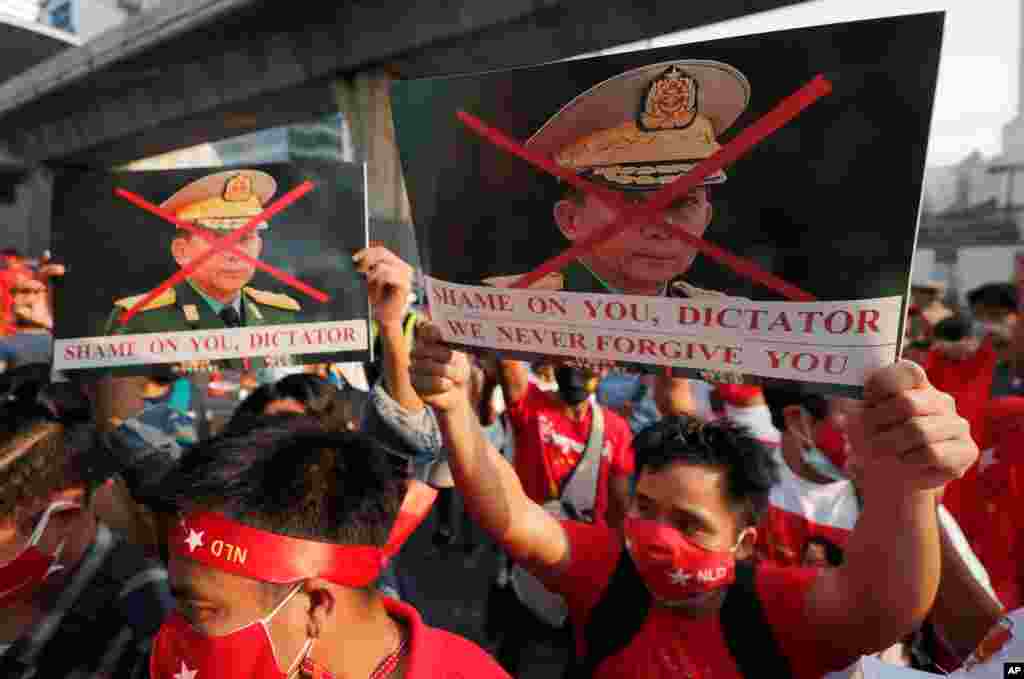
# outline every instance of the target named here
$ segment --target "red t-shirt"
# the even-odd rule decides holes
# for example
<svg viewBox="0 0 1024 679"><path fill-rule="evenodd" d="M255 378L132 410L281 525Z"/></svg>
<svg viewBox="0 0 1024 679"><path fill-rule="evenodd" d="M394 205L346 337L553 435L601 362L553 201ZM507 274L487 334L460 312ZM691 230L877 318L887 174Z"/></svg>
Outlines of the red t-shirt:
<svg viewBox="0 0 1024 679"><path fill-rule="evenodd" d="M15 328L13 312L13 298L11 291L17 274L12 270L0 270L0 336L9 335L15 333Z"/></svg>
<svg viewBox="0 0 1024 679"><path fill-rule="evenodd" d="M943 503L958 520L972 548L988 572L994 588L1007 609L1012 610L1024 604L1024 542L1022 533L1024 524L1024 397L1004 397L990 402L986 407L979 447L983 450L978 460L964 477L948 484L956 489L955 502Z"/></svg>
<svg viewBox="0 0 1024 679"><path fill-rule="evenodd" d="M743 679L729 651L717 615L690 619L656 605L628 646L601 662L593 679L614 679L640 677L647 679L678 679L688 675L694 679ZM804 615L804 604L809 590L820 570L805 568L784 568L771 565L758 566L756 584L760 603L782 654L788 659L795 679L820 679L824 674L845 668L856 660L856 656L840 655L812 635ZM587 645L583 634L589 614L601 599L615 570L623 548L620 537L611 528L563 521L570 547L570 562L566 570L547 582L565 597L576 634L577 652L582 658Z"/></svg>
<svg viewBox="0 0 1024 679"><path fill-rule="evenodd" d="M782 566L798 566L802 564L806 547L811 538L818 537L825 539L844 550L860 513L854 485L849 480L820 484L805 480L793 473L778 450L774 452L781 481L772 488L767 509L758 528L757 552L759 557Z"/></svg>
<svg viewBox="0 0 1024 679"><path fill-rule="evenodd" d="M389 613L406 624L410 632L410 639L407 661L406 679L511 679L510 675L486 652L468 640L443 630L426 626L416 609L401 602L385 597L383 601Z"/></svg>
<svg viewBox="0 0 1024 679"><path fill-rule="evenodd" d="M527 496L540 505L559 496L564 484L581 458L590 435L593 403L578 423L567 415L565 405L554 395L541 390L531 382L526 393L519 401L508 406L508 411L515 433L515 468ZM634 472L634 452L632 446L632 433L624 418L604 407L604 446L600 468L594 510L595 521L605 524L608 505L609 474L628 476Z"/></svg>
<svg viewBox="0 0 1024 679"><path fill-rule="evenodd" d="M924 367L929 380L936 389L947 393L954 397L958 413L970 422L972 435L977 441L981 434L981 422L985 405L989 401L994 371L999 359L990 339L986 339L972 356L963 361L953 361L936 349L930 351Z"/></svg>

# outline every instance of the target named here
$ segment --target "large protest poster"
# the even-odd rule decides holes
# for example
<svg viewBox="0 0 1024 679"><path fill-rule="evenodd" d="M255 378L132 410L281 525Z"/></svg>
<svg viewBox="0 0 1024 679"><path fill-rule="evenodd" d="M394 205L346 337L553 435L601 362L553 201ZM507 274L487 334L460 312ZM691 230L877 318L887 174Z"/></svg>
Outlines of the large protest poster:
<svg viewBox="0 0 1024 679"><path fill-rule="evenodd" d="M517 357L542 354L624 364L673 367L681 374L717 379L753 375L856 388L873 368L893 362L899 354L945 15L933 13L761 34L478 74L395 82L392 101L401 157L428 284L429 310L450 343L492 349ZM692 186L669 197L664 190L678 180ZM732 154L732 161L715 168L718 159Z"/></svg>
<svg viewBox="0 0 1024 679"><path fill-rule="evenodd" d="M369 242L364 165L307 161L226 168L123 172L63 172L54 183L53 247L65 260L68 272L56 293L55 370L112 370L118 375L149 372L146 367L158 364L204 365L213 369L248 370L344 360L365 360L369 355L368 300L365 279L353 269L352 255Z"/></svg>

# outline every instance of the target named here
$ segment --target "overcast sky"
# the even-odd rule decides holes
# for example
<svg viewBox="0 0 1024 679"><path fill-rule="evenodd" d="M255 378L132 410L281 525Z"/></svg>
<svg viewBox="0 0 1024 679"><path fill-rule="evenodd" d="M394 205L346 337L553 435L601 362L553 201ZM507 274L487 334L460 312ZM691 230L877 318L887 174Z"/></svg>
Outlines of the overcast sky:
<svg viewBox="0 0 1024 679"><path fill-rule="evenodd" d="M947 12L943 51L928 162L929 166L954 164L976 148L988 157L1000 152L1002 126L1017 115L1021 0L813 0L800 4L674 35L672 41L697 42L719 38L791 28L896 15L943 10ZM657 40L655 47L667 41Z"/></svg>

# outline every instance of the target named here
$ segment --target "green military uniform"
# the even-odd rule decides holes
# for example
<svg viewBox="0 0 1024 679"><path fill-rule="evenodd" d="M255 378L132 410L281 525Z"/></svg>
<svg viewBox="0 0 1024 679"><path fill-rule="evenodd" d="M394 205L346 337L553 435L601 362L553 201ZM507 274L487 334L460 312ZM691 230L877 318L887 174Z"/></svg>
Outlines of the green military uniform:
<svg viewBox="0 0 1024 679"><path fill-rule="evenodd" d="M573 292L587 293L626 294L612 288L580 261L575 260L558 272L549 274L529 286L533 289L562 290ZM726 297L725 293L713 290L698 288L680 280L676 280L666 285L661 295L677 298L691 298L707 296ZM524 274L486 278L484 283L498 287L509 287Z"/></svg>
<svg viewBox="0 0 1024 679"><path fill-rule="evenodd" d="M255 170L227 170L208 175L186 185L159 206L179 219L213 233L226 234L244 226L249 220L261 214L277 189L276 181L267 173ZM227 306L205 294L190 280L166 291L151 301L123 325L118 318L147 295L140 295L117 300L105 328L104 335L122 335L217 330L229 327L219 314ZM243 287L232 305L237 312L240 327L248 327L297 323L301 304L287 295ZM219 359L211 362L211 368L233 369L277 367L294 363L291 357L254 357L247 359ZM270 228L265 221L256 226L256 232Z"/></svg>
<svg viewBox="0 0 1024 679"><path fill-rule="evenodd" d="M183 283L165 292L144 307L125 324L119 323L118 318L145 296L141 295L118 300L106 326L104 335L118 335L223 329L228 327L211 305L190 283ZM262 291L246 287L241 294L240 314L241 326L248 327L297 323L301 307L297 301L286 295ZM243 369L242 359L216 360L216 366L228 369ZM250 361L250 368L255 369L265 367L266 361L261 357L253 357Z"/></svg>

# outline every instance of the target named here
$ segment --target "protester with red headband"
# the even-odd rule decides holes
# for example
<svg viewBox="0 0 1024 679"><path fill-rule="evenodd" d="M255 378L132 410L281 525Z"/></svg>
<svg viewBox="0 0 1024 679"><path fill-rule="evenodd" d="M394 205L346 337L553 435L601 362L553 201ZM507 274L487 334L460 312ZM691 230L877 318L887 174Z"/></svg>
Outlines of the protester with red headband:
<svg viewBox="0 0 1024 679"><path fill-rule="evenodd" d="M438 328L423 328L413 358L414 384L439 414L455 478L478 522L520 562L568 601L577 637L580 677L766 676L814 679L848 665L860 655L888 647L919 625L935 599L941 569L939 533L935 508L937 490L976 460L978 450L948 397L933 389L918 366L904 362L878 371L869 378L854 444L864 451L861 475L867 505L847 545L845 565L824 571L748 564L757 536L756 524L778 475L769 457L758 453L759 444L730 422L705 424L682 418L668 418L644 431L634 442L640 472L636 491L624 525L625 541L612 529L556 519L526 497L513 470L484 439L461 388L469 374L466 357L443 346Z"/></svg>
<svg viewBox="0 0 1024 679"><path fill-rule="evenodd" d="M88 676L116 679L141 679L148 674L147 656L150 640L173 605L167 585L167 572L97 518L92 501L94 491L113 471L112 461L89 421L90 407L84 396L68 386L47 384L48 364L7 374L0 382L0 530L0 677L7 679L59 679Z"/></svg>
<svg viewBox="0 0 1024 679"><path fill-rule="evenodd" d="M155 637L152 664L152 679L218 679L308 676L424 679L438 677L507 677L481 649L459 637L425 626L414 608L384 597L373 587L387 562L422 519L434 497L415 481L405 491L388 460L388 452L371 438L357 433L327 433L312 419L284 417L210 440L193 449L163 483L159 502L164 512L175 509L178 517L169 522L169 573L178 608Z"/></svg>

